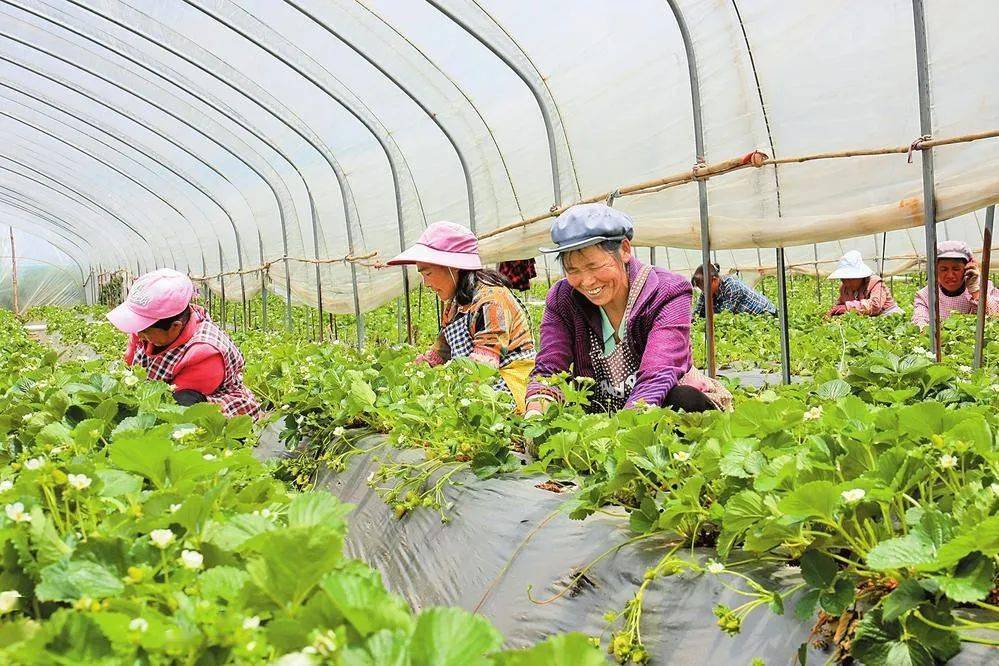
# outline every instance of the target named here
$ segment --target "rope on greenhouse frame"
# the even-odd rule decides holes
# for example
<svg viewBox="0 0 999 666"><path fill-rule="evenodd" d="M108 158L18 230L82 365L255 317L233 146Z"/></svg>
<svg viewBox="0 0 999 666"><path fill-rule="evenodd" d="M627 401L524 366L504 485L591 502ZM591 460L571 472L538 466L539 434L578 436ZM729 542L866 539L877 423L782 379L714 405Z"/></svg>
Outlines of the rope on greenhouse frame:
<svg viewBox="0 0 999 666"><path fill-rule="evenodd" d="M743 156L709 164L699 164L686 171L620 188L614 191L619 196L629 196L649 194L692 182L703 180L751 167L758 168L771 165L801 163L820 160L904 154L908 155L912 151L999 137L999 129L969 134L939 138L921 137L905 145L870 149L858 149L826 152L775 159L760 151L753 151ZM604 192L564 206L553 206L548 212L506 225L480 235L480 239L489 238L557 216L575 204L604 202L611 196L612 192Z"/></svg>
<svg viewBox="0 0 999 666"><path fill-rule="evenodd" d="M203 282L228 276L261 273L269 272L270 268L275 264L283 263L285 260L311 264L351 263L367 266L374 266L372 262L365 261L378 255L376 250L363 255L348 255L336 258L319 258L283 256L274 258L259 265L241 270L236 270L198 276L193 274L190 278L194 281Z"/></svg>

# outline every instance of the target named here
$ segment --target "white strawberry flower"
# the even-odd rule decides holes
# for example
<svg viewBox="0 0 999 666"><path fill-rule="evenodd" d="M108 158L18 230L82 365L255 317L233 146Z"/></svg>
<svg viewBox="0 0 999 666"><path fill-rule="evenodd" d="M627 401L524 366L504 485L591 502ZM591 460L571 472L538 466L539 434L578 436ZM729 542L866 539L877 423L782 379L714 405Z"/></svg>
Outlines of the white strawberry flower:
<svg viewBox="0 0 999 666"><path fill-rule="evenodd" d="M172 438L179 441L184 439L197 433L197 426L183 426L175 429L172 434Z"/></svg>
<svg viewBox="0 0 999 666"><path fill-rule="evenodd" d="M725 568L724 564L716 561L710 561L707 565L706 569L708 573L715 575L720 574L724 572Z"/></svg>
<svg viewBox="0 0 999 666"><path fill-rule="evenodd" d="M131 620L128 626L130 631L139 633L143 633L147 631L149 627L148 621L143 618L139 617Z"/></svg>
<svg viewBox="0 0 999 666"><path fill-rule="evenodd" d="M311 655L304 651L288 653L279 658L274 664L274 666L313 666L316 662ZM316 651L312 647L311 652Z"/></svg>
<svg viewBox="0 0 999 666"><path fill-rule="evenodd" d="M22 595L16 590L7 590L0 593L0 615L6 614L12 611L16 608L18 601Z"/></svg>
<svg viewBox="0 0 999 666"><path fill-rule="evenodd" d="M200 552L191 550L183 550L180 557L183 566L188 569L195 570L200 569L203 565L203 556Z"/></svg>
<svg viewBox="0 0 999 666"><path fill-rule="evenodd" d="M339 426L334 429L333 434L336 437L341 437L345 434L345 429L341 426Z"/></svg>
<svg viewBox="0 0 999 666"><path fill-rule="evenodd" d="M81 491L91 486L92 482L91 478L84 474L69 474L67 478L69 485L79 491Z"/></svg>
<svg viewBox="0 0 999 666"><path fill-rule="evenodd" d="M211 461L216 459L216 455L209 453L207 453L203 455L203 459L207 461Z"/></svg>
<svg viewBox="0 0 999 666"><path fill-rule="evenodd" d="M940 457L938 462L940 469L952 469L956 467L958 463L958 459L954 456L950 454L945 454Z"/></svg>
<svg viewBox="0 0 999 666"><path fill-rule="evenodd" d="M804 413L803 420L808 421L816 420L822 417L823 410L822 406L815 406Z"/></svg>
<svg viewBox="0 0 999 666"><path fill-rule="evenodd" d="M470 400L466 398L462 398L459 402L459 403L463 408L467 408L471 405L471 401Z"/></svg>
<svg viewBox="0 0 999 666"><path fill-rule="evenodd" d="M14 485L13 481L9 479L5 479L0 482L0 493L6 492L12 489Z"/></svg>
<svg viewBox="0 0 999 666"><path fill-rule="evenodd" d="M848 504L854 504L860 502L866 495L866 490L859 488L842 491L841 496L844 502Z"/></svg>
<svg viewBox="0 0 999 666"><path fill-rule="evenodd" d="M24 463L25 468L29 470L35 470L39 469L43 466L45 461L44 458L39 457L37 458L32 458L28 460Z"/></svg>
<svg viewBox="0 0 999 666"><path fill-rule="evenodd" d="M685 462L689 460L690 456L689 452L680 450L674 453L672 457L679 462Z"/></svg>
<svg viewBox="0 0 999 666"><path fill-rule="evenodd" d="M260 627L260 619L257 615L243 619L242 628L248 630L254 630Z"/></svg>
<svg viewBox="0 0 999 666"><path fill-rule="evenodd" d="M139 382L139 378L132 374L126 374L122 379L123 384L129 387L136 386Z"/></svg>
<svg viewBox="0 0 999 666"><path fill-rule="evenodd" d="M970 366L964 365L959 365L958 368L959 371L964 374L969 374L972 372L972 368Z"/></svg>
<svg viewBox="0 0 999 666"><path fill-rule="evenodd" d="M7 517L15 522L31 522L32 518L31 515L25 512L23 503L19 502L14 502L16 503L6 505L5 509Z"/></svg>
<svg viewBox="0 0 999 666"><path fill-rule="evenodd" d="M175 537L174 533L169 529L157 529L151 531L149 536L152 542L157 548L164 549L170 545L174 541Z"/></svg>
<svg viewBox="0 0 999 666"><path fill-rule="evenodd" d="M990 489L992 493L998 496L999 496L999 483L990 483Z"/></svg>
<svg viewBox="0 0 999 666"><path fill-rule="evenodd" d="M182 503L178 503L174 504L169 505L169 512L171 513L175 513L182 507Z"/></svg>

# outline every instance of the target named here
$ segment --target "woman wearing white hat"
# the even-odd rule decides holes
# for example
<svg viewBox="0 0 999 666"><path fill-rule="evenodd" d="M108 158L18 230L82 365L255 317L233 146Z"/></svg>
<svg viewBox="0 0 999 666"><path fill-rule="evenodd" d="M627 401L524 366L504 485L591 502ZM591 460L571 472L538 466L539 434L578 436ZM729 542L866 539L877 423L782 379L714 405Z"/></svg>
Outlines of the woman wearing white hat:
<svg viewBox="0 0 999 666"><path fill-rule="evenodd" d="M837 316L852 312L867 316L902 314L902 309L898 306L888 288L883 281L863 260L861 253L854 250L846 253L841 259L837 267L829 277L842 281L837 304L827 312L827 316Z"/></svg>

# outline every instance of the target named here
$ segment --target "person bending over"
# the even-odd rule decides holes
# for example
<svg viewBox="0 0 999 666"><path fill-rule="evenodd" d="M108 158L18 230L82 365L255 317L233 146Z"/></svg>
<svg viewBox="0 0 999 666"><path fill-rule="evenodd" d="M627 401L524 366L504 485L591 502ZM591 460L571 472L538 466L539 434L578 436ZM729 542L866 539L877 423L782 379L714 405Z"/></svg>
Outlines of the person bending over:
<svg viewBox="0 0 999 666"><path fill-rule="evenodd" d="M902 310L896 303L890 291L883 281L863 260L861 253L852 249L842 257L837 267L830 275L829 279L839 279L841 283L837 302L827 313L827 317L838 316L851 312L866 316L876 316L902 314Z"/></svg>
<svg viewBox="0 0 999 666"><path fill-rule="evenodd" d="M227 334L213 322L203 308L191 302L195 288L188 276L171 269L160 269L140 276L132 286L125 301L107 314L107 319L130 337L124 359L128 365L139 365L146 369L148 378L170 384L177 403L187 406L205 401L217 404L225 416L246 415L257 418L261 415L260 407L253 393L244 385L242 376L244 361L242 354Z"/></svg>
<svg viewBox="0 0 999 666"><path fill-rule="evenodd" d="M501 378L495 388L512 393L520 413L524 412L527 378L534 366L535 346L526 308L511 290L509 281L496 271L483 268L475 235L468 228L449 222L439 222L429 225L415 245L389 261L387 265L415 264L424 282L445 303L442 327L432 348L416 360L434 367L455 358L466 357L497 369Z"/></svg>
<svg viewBox="0 0 999 666"><path fill-rule="evenodd" d="M727 311L737 314L767 315L776 316L777 310L773 303L765 296L757 292L733 275L721 276L719 264L711 264L710 269L710 286L712 295L713 313ZM695 313L700 317L705 317L705 297L703 291L703 266L697 266L691 279L691 284L702 291L695 307Z"/></svg>

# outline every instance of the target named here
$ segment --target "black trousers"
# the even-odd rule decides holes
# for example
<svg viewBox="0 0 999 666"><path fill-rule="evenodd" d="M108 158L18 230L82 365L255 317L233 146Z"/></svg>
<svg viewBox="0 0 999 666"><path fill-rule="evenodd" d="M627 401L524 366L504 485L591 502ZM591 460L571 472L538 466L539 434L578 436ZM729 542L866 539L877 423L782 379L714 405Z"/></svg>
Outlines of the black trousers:
<svg viewBox="0 0 999 666"><path fill-rule="evenodd" d="M707 411L718 410L717 405L713 402L702 392L690 386L678 385L673 388L667 395L661 406L673 409L677 411L694 412L703 412Z"/></svg>
<svg viewBox="0 0 999 666"><path fill-rule="evenodd" d="M178 404L182 406L190 406L198 403L207 402L206 396L200 392L188 389L173 391L173 397Z"/></svg>

